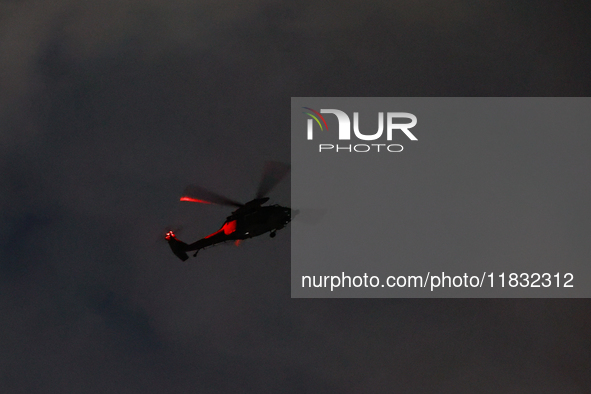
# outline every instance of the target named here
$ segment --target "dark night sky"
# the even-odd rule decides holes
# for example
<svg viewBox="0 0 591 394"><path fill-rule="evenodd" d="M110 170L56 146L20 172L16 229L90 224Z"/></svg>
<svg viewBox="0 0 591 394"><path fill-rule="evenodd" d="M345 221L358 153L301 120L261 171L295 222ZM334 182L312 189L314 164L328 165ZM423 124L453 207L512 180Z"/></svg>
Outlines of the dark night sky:
<svg viewBox="0 0 591 394"><path fill-rule="evenodd" d="M160 239L166 225L184 225L181 239L195 239L216 229L228 213L226 208L182 205L177 200L184 186L196 182L243 202L253 195L265 160L289 161L289 109L291 96L587 96L591 93L589 7L582 3L486 1L301 1L115 1L0 1L0 219L0 393L182 393L268 392L415 393L591 393L591 303L587 300L314 300L290 299L289 228L271 238L254 239L237 248L224 246L202 252L198 259L180 263ZM273 202L289 202L289 181L272 191Z"/></svg>

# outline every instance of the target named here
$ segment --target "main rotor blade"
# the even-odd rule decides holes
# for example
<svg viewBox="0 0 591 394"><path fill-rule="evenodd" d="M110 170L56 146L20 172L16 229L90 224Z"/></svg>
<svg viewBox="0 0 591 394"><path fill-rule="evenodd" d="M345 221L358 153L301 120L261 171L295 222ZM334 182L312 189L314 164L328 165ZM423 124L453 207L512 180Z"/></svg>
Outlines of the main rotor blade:
<svg viewBox="0 0 591 394"><path fill-rule="evenodd" d="M256 196L258 198L266 197L269 192L288 174L290 170L290 165L279 162L266 162L265 165L263 175Z"/></svg>
<svg viewBox="0 0 591 394"><path fill-rule="evenodd" d="M185 190L180 200L185 201L197 202L209 204L214 204L230 206L240 207L244 206L241 203L210 191L200 186L194 185L189 185Z"/></svg>

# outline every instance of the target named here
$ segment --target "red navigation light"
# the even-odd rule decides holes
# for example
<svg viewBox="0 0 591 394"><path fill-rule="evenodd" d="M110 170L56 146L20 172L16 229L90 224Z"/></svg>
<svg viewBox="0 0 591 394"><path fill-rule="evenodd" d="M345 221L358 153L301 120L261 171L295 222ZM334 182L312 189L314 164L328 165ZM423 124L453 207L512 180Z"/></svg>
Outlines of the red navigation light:
<svg viewBox="0 0 591 394"><path fill-rule="evenodd" d="M236 220L234 220L232 221L227 223L223 226L224 232L224 234L228 235L236 231Z"/></svg>
<svg viewBox="0 0 591 394"><path fill-rule="evenodd" d="M236 220L232 220L232 221L226 223L217 231L205 237L205 238L209 238L214 236L222 232L226 235L229 235L236 231Z"/></svg>

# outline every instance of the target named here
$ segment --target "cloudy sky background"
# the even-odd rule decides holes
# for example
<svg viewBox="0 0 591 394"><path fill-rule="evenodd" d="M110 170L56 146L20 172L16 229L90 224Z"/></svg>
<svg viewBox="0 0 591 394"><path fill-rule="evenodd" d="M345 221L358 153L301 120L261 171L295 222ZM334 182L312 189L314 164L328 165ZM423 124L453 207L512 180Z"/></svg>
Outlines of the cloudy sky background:
<svg viewBox="0 0 591 394"><path fill-rule="evenodd" d="M239 246L211 249L186 263L179 262L159 239L165 226L183 226L181 239L191 240L215 230L227 214L226 208L182 205L176 200L185 185L196 182L243 202L253 196L265 160L289 161L289 108L291 96L588 96L591 90L588 6L573 1L566 5L545 1L518 5L508 1L299 1L125 1L0 1L0 313L0 391L4 393L60 392L119 393L156 392L341 392L346 393L413 392L590 393L591 304L586 300L290 300L289 229ZM272 191L273 202L289 202L289 181Z"/></svg>

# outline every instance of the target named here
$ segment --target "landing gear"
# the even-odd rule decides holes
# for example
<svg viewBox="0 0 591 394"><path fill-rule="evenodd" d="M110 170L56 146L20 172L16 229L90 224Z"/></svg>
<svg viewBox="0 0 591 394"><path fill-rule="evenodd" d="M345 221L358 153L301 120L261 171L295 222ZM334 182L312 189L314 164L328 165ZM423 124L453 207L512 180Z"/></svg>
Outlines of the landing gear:
<svg viewBox="0 0 591 394"><path fill-rule="evenodd" d="M273 238L276 236L276 231L274 230L270 232L270 237Z"/></svg>

